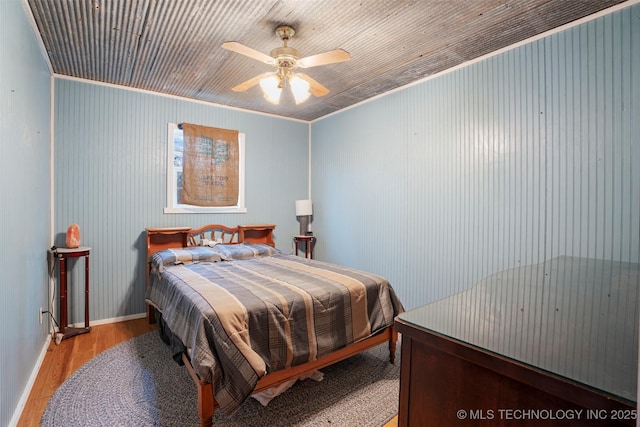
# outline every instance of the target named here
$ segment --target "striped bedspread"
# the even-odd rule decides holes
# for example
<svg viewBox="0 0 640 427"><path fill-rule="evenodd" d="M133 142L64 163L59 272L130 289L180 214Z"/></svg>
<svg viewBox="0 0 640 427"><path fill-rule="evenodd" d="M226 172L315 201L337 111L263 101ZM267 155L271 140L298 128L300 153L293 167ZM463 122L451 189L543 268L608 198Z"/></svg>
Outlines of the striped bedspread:
<svg viewBox="0 0 640 427"><path fill-rule="evenodd" d="M146 300L160 311L166 324L190 351L191 362L198 376L212 383L216 400L223 411L231 415L251 393L259 379L267 373L311 361L372 335L393 324L394 317L404 309L387 280L380 276L336 265L280 253L273 249L267 254L254 250L254 256L238 259L223 256L220 262L200 261L205 258L200 253L195 261L180 261L174 257L171 262L161 267L154 265Z"/></svg>

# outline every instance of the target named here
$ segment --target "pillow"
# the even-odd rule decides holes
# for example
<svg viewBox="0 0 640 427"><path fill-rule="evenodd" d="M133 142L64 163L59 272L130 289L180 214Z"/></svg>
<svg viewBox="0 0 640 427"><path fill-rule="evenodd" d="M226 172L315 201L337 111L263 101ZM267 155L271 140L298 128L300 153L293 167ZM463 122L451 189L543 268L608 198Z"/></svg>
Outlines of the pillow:
<svg viewBox="0 0 640 427"><path fill-rule="evenodd" d="M153 254L150 261L153 271L163 272L163 267L167 266L197 262L202 262L206 261L211 262L215 262L222 261L222 255L214 248L203 246L193 246L195 247L166 249L157 252Z"/></svg>
<svg viewBox="0 0 640 427"><path fill-rule="evenodd" d="M279 250L266 244L259 244L239 243L237 244L220 244L216 246L216 250L220 252L225 260L236 260L249 259L253 258L271 256L275 254L280 254Z"/></svg>

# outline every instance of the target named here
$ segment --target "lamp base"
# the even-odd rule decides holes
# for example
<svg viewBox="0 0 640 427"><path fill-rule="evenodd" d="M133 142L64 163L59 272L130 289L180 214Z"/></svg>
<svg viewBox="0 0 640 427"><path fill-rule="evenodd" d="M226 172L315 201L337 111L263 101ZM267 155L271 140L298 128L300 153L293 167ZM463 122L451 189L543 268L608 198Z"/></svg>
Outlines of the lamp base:
<svg viewBox="0 0 640 427"><path fill-rule="evenodd" d="M308 231L309 217L307 216L300 216L300 235L306 235L307 231Z"/></svg>

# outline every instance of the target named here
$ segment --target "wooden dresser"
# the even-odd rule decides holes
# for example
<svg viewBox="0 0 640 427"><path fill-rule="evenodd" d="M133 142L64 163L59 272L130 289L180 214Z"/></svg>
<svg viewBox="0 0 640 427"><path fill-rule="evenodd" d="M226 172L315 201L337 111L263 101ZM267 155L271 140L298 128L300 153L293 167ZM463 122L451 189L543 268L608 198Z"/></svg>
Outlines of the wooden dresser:
<svg viewBox="0 0 640 427"><path fill-rule="evenodd" d="M402 335L400 394L398 425L403 426L617 426L635 426L638 367L638 288L640 284L640 264L562 257L537 265L518 268L499 273L456 295L402 314L396 320L396 328Z"/></svg>

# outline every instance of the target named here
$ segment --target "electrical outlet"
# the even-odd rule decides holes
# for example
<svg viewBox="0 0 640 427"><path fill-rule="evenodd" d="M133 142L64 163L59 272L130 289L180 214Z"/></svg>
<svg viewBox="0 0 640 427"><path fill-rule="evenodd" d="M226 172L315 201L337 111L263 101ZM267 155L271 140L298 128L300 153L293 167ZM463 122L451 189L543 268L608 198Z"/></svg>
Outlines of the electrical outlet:
<svg viewBox="0 0 640 427"><path fill-rule="evenodd" d="M39 309L39 321L41 325L43 322L43 311L41 306Z"/></svg>

